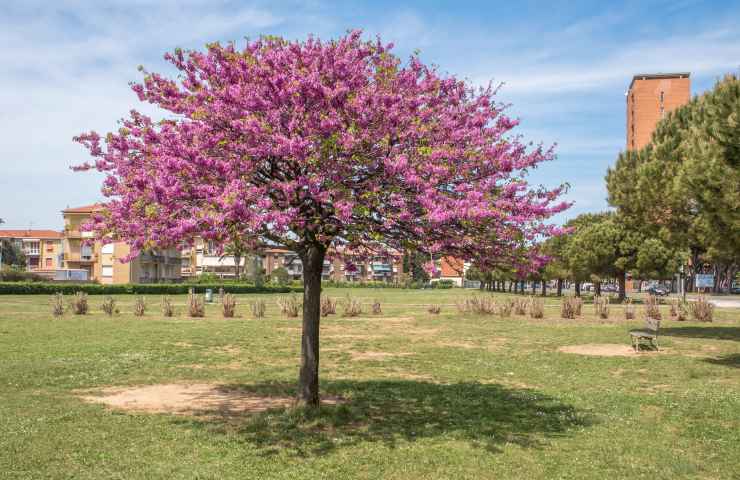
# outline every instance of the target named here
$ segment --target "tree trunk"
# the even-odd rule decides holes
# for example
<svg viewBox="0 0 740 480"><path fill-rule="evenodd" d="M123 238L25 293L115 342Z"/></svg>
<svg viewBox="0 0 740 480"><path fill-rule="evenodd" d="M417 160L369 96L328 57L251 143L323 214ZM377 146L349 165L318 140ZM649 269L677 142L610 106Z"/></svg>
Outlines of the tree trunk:
<svg viewBox="0 0 740 480"><path fill-rule="evenodd" d="M562 296L563 283L563 279L562 278L558 278L557 281L557 295L558 297Z"/></svg>
<svg viewBox="0 0 740 480"><path fill-rule="evenodd" d="M541 286L541 293L543 297L546 297L547 293L547 285L546 281L543 280Z"/></svg>
<svg viewBox="0 0 740 480"><path fill-rule="evenodd" d="M241 256L237 255L234 255L235 269L235 279L239 281L240 275L240 270L241 264L240 266L241 260Z"/></svg>
<svg viewBox="0 0 740 480"><path fill-rule="evenodd" d="M619 298L620 302L625 300L626 296L626 282L625 273L620 271L617 275L619 290Z"/></svg>
<svg viewBox="0 0 740 480"><path fill-rule="evenodd" d="M511 293L512 291L513 286L512 283L513 283L510 279L508 286L508 292Z"/></svg>
<svg viewBox="0 0 740 480"><path fill-rule="evenodd" d="M575 295L576 297L580 297L581 295L581 283L580 281L576 281L575 284Z"/></svg>
<svg viewBox="0 0 740 480"><path fill-rule="evenodd" d="M315 244L308 247L301 255L303 270L304 293L303 300L303 317L301 351L301 363L299 375L299 383L298 402L309 407L318 407L320 402L319 393L319 341L321 278L326 249L322 244Z"/></svg>
<svg viewBox="0 0 740 480"><path fill-rule="evenodd" d="M597 281L594 286L595 292L595 296L601 296L601 281Z"/></svg>

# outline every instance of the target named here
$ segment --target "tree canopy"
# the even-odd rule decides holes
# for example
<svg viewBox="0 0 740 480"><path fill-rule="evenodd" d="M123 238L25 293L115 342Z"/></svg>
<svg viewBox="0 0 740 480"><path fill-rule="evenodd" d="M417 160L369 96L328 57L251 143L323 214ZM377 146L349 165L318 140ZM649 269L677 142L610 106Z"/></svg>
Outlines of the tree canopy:
<svg viewBox="0 0 740 480"><path fill-rule="evenodd" d="M530 188L525 179L526 171L555 156L553 150L528 144L509 132L517 125L494 98L495 88L474 89L453 76L443 76L413 55L405 64L392 53L392 45L363 40L358 30L326 43L314 37L302 42L269 37L247 42L245 46L210 44L205 52L176 50L164 57L181 73L177 80L145 71L144 81L132 87L140 98L172 114L160 123L134 110L118 131L103 137L93 131L75 138L87 147L94 160L78 169L94 168L106 174L102 193L109 199L91 226L98 236L126 240L132 247L132 256L149 247L177 246L198 236L227 244L235 238L284 246L298 253L304 265L304 315L299 397L310 405L318 404L318 334L321 267L328 249L339 244L352 251L375 251L384 247L437 253L486 262L538 262L537 255L522 259L520 245L557 232L546 220L569 205L557 199L564 189Z"/></svg>
<svg viewBox="0 0 740 480"><path fill-rule="evenodd" d="M724 265L730 278L740 260L740 146L740 80L735 76L729 75L717 83L712 90L691 100L688 104L671 112L657 124L650 143L641 151L628 151L620 154L614 168L610 168L606 177L610 204L616 207L630 229L639 232L647 238L691 252L694 267L701 261L712 262L716 267ZM643 268L648 269L647 263L642 262Z"/></svg>

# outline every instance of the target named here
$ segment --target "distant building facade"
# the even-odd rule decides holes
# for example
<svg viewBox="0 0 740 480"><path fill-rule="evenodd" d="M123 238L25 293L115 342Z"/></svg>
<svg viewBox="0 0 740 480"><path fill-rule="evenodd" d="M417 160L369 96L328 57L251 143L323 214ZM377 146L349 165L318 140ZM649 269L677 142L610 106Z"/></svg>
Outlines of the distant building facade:
<svg viewBox="0 0 740 480"><path fill-rule="evenodd" d="M691 97L689 72L677 73L635 74L626 93L627 125L627 150L640 150L650 142L652 134L658 122L669 112L689 102Z"/></svg>
<svg viewBox="0 0 740 480"><path fill-rule="evenodd" d="M439 273L439 277L431 280L433 281L440 280L447 280L452 281L455 286L463 287L465 283L465 275L470 266L470 262L466 262L461 259L450 256L444 256L435 261L435 266Z"/></svg>
<svg viewBox="0 0 740 480"><path fill-rule="evenodd" d="M116 242L105 244L99 241L87 244L93 236L91 232L82 231L81 227L100 206L96 204L74 208L69 208L62 211L64 222L63 243L64 269L86 271L90 280L105 284L147 283L176 282L181 280L181 271L182 263L180 251L176 249L155 249L143 252L129 262L121 262L131 251L129 245L124 242Z"/></svg>
<svg viewBox="0 0 740 480"><path fill-rule="evenodd" d="M196 277L206 273L215 275L221 278L234 278L236 271L236 260L234 256L229 255L219 254L217 246L213 241L205 240L198 236L191 247L186 247L181 250L182 262L182 266L181 273L184 278ZM239 260L240 270L241 273L247 273L247 262L250 260L246 254Z"/></svg>
<svg viewBox="0 0 740 480"><path fill-rule="evenodd" d="M26 270L33 271L55 270L61 268L63 264L62 244L63 236L61 232L50 230L28 230L0 230L0 240L8 241L17 246L24 254L26 262Z"/></svg>

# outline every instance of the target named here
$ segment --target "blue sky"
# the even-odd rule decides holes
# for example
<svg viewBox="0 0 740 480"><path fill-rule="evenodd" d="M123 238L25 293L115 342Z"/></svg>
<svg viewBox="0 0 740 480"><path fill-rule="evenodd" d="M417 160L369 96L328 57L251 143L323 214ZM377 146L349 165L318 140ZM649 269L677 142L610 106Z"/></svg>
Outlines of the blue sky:
<svg viewBox="0 0 740 480"><path fill-rule="evenodd" d="M85 2L28 0L0 2L0 215L10 228L61 228L61 208L91 203L99 199L100 175L70 172L69 166L85 160L85 151L70 139L84 130L109 131L132 108L154 113L139 103L127 83L139 79L138 64L152 71L170 72L161 55L175 47L198 48L207 42L275 34L293 39L306 37L310 32L326 39L357 27L396 44L396 52L403 57L418 48L424 60L475 84L505 82L498 99L512 104L509 113L523 120L519 130L528 140L557 143L558 159L533 172L532 181L552 186L567 181L573 186L567 197L577 203L564 217L606 208L603 175L625 144L625 91L634 73L691 71L693 94L709 89L720 75L740 68L740 2L661 1L609 2L511 2L353 1L258 2L203 0L150 2L142 0Z"/></svg>

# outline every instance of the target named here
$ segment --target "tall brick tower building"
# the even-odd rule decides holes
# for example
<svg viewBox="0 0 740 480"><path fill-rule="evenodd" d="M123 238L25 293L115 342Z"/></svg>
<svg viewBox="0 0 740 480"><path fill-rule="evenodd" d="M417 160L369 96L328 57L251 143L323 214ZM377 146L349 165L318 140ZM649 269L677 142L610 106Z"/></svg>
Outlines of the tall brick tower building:
<svg viewBox="0 0 740 480"><path fill-rule="evenodd" d="M627 116L627 150L639 150L649 143L653 131L658 121L667 113L689 102L691 94L689 72L677 73L637 74L633 78L626 94Z"/></svg>

